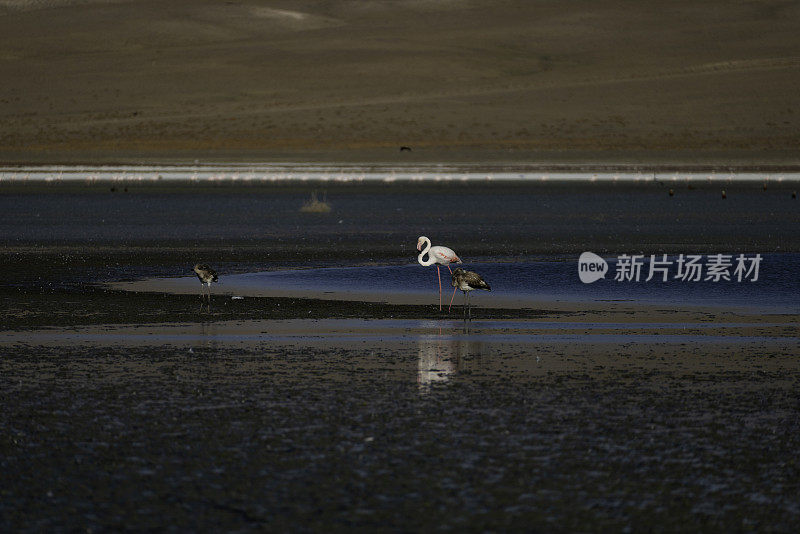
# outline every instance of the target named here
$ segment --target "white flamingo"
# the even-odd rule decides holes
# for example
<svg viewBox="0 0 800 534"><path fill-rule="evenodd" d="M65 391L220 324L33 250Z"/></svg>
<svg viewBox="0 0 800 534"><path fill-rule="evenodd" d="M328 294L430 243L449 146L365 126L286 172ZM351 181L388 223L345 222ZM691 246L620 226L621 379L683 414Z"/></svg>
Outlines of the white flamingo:
<svg viewBox="0 0 800 534"><path fill-rule="evenodd" d="M461 260L452 249L442 246L431 246L431 240L423 235L418 238L417 249L420 253L418 256L418 262L423 266L436 265L439 284L439 309L442 310L442 301L441 297L442 293L441 284L440 265L446 265L452 276L452 271L449 266L450 263L462 264ZM428 260L426 261L422 258L428 253Z"/></svg>

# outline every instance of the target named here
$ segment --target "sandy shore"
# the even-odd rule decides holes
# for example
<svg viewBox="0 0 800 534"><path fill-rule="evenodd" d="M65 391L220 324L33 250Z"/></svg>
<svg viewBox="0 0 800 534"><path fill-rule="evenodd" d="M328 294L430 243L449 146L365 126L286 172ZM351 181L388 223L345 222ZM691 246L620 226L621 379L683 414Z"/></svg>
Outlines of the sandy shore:
<svg viewBox="0 0 800 534"><path fill-rule="evenodd" d="M633 314L651 317L665 315L688 321L703 314L717 317L744 316L756 318L771 317L797 318L794 308L774 308L754 306L746 302L725 307L716 305L662 303L657 305L633 302L631 298L617 300L586 297L581 299L568 296L558 298L528 294L522 295L506 292L499 294L495 291L472 296L472 306L486 309L546 310L563 312L567 314L584 313L600 316L607 314L611 323L617 318ZM381 303L396 306L434 306L437 300L435 286L428 290L418 288L355 289L345 290L337 288L334 281L322 290L299 287L295 284L255 282L249 274L244 276L233 275L228 277L224 284L214 286L214 297L218 304L250 298L297 298L324 301ZM130 281L118 281L107 283L102 286L114 291L177 295L198 295L197 277L181 277L161 277ZM460 313L465 297L459 293L457 300L448 279L449 275L445 273L443 297L446 306L452 297L455 313ZM299 274L304 271L287 271Z"/></svg>
<svg viewBox="0 0 800 534"><path fill-rule="evenodd" d="M167 9L154 1L49 2L0 2L0 121L0 158L5 162L211 161L483 161L756 164L796 164L800 115L795 94L800 78L800 46L796 37L797 6L783 3L673 2L669 6L615 2L571 2L567 5L510 1L494 4L400 0L389 2L245 2L221 4L210 0L174 0Z"/></svg>

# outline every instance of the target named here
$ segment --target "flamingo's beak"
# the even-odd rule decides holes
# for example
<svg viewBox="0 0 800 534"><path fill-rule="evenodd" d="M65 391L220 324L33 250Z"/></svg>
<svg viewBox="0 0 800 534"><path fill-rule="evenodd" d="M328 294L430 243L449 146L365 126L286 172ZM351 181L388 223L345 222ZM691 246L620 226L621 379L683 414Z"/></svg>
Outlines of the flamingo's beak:
<svg viewBox="0 0 800 534"><path fill-rule="evenodd" d="M421 251L422 245L422 243L420 242L418 242L417 247L416 247L418 251Z"/></svg>

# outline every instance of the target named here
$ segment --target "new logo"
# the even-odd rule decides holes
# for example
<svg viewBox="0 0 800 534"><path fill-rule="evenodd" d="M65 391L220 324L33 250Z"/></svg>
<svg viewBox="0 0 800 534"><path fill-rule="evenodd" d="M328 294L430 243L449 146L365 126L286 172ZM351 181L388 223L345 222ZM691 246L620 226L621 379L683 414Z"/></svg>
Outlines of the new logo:
<svg viewBox="0 0 800 534"><path fill-rule="evenodd" d="M581 281L587 284L592 283L599 279L604 278L608 270L608 264L603 258L591 252L585 252L580 255L578 263L578 273Z"/></svg>

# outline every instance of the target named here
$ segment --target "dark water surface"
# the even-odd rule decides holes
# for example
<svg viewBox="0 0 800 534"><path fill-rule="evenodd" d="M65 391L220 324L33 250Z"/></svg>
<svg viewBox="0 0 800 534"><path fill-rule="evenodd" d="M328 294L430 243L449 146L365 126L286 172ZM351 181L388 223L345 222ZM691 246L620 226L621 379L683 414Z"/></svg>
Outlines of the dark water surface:
<svg viewBox="0 0 800 534"><path fill-rule="evenodd" d="M759 184L699 184L692 189L682 187L670 198L668 185L596 183L480 183L447 184L425 183L359 184L127 184L0 184L0 242L10 245L26 243L46 244L127 245L163 242L193 246L260 245L263 259L280 260L283 251L309 250L321 257L349 256L366 260L389 255L415 258L416 237L426 235L436 244L448 245L465 258L508 256L543 253L637 253L800 252L800 210L791 197L792 184L774 184L764 191ZM324 191L333 210L326 214L300 213L300 208L313 190ZM727 189L727 199L721 199L721 188Z"/></svg>

